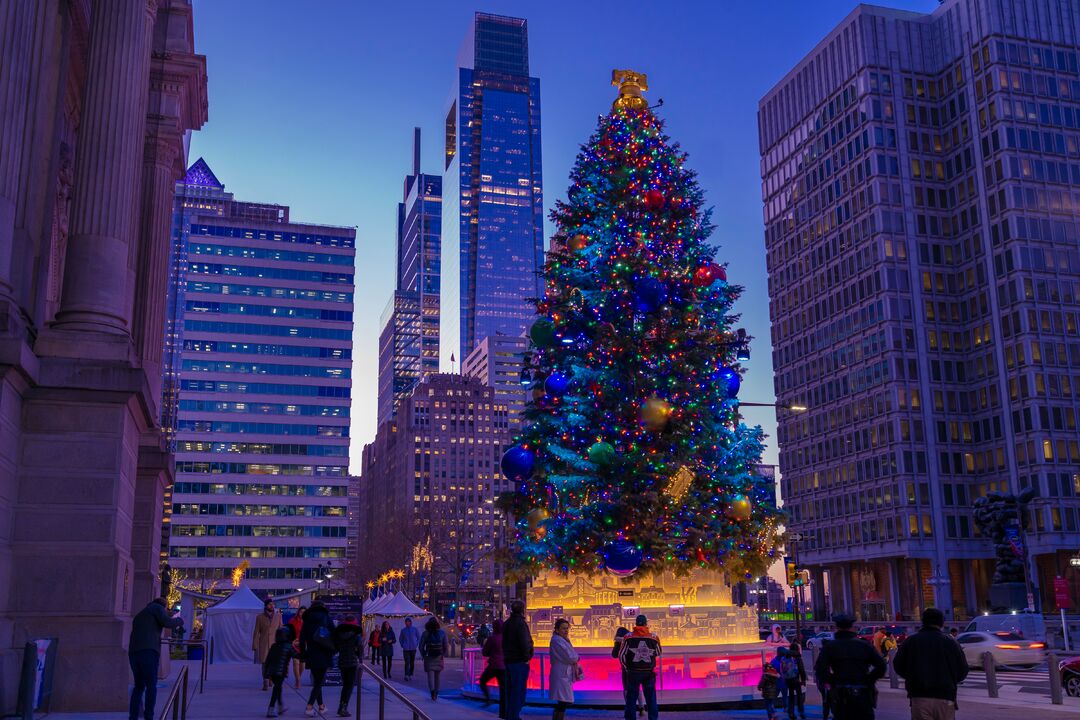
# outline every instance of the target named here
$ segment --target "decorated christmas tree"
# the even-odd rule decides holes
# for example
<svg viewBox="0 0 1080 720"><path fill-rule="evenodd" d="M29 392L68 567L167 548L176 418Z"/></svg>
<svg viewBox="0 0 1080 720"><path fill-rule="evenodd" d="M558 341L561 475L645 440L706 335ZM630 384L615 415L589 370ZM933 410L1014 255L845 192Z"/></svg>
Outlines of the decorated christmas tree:
<svg viewBox="0 0 1080 720"><path fill-rule="evenodd" d="M663 133L663 125L641 94L647 89L645 76L629 71L614 71L613 84L620 84L620 95L576 160L567 199L552 212L557 229L545 267L545 293L537 302L538 319L529 331L533 346L522 379L533 387L524 428L502 460L503 473L517 484L500 502L515 520L512 567L517 577L534 577L544 572L633 574L686 573L696 568L725 572L734 581L762 573L773 559L781 516L775 506L773 483L753 473L762 451L762 431L739 423L737 398L742 370L735 359L745 336L732 326L738 320L731 310L742 288L728 283L725 269L714 262L715 247L707 242L714 229L694 173L685 167L687 155Z"/></svg>

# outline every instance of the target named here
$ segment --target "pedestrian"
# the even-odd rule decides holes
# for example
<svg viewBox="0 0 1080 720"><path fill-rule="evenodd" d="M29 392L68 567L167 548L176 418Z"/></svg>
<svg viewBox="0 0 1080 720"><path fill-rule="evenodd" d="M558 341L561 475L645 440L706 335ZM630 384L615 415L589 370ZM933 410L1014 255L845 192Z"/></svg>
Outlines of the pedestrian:
<svg viewBox="0 0 1080 720"><path fill-rule="evenodd" d="M338 664L342 681L342 686L337 713L338 717L350 717L348 707L352 693L357 681L359 664L362 653L362 629L358 624L356 616L348 613L333 630L333 640L335 649L338 654Z"/></svg>
<svg viewBox="0 0 1080 720"><path fill-rule="evenodd" d="M764 701L768 720L774 720L775 716L775 707L776 701L779 695L779 676L777 671L771 663L765 663L762 668L762 675L756 688L761 694Z"/></svg>
<svg viewBox="0 0 1080 720"><path fill-rule="evenodd" d="M440 675L444 667L444 656L447 651L447 637L436 618L432 616L425 625L425 630L420 639L418 649L423 660L425 672L427 676L429 690L433 701L438 699Z"/></svg>
<svg viewBox="0 0 1080 720"><path fill-rule="evenodd" d="M487 623L483 623L478 630L476 638L478 646L482 648L492 633L492 629L491 625Z"/></svg>
<svg viewBox="0 0 1080 720"><path fill-rule="evenodd" d="M300 690L304 664L300 653L299 644L299 640L303 624L303 617L306 610L306 606L300 606L288 623L292 631L293 645L295 651L292 662L292 667L295 680L295 688Z"/></svg>
<svg viewBox="0 0 1080 720"><path fill-rule="evenodd" d="M407 682L413 677L415 669L415 660L417 649L419 645L420 635L419 631L413 626L412 618L406 618L404 622L404 626L400 634L399 639L403 654L404 668L404 678Z"/></svg>
<svg viewBox="0 0 1080 720"><path fill-rule="evenodd" d="M624 713L625 720L635 720L635 714L639 689L644 694L648 720L658 720L655 667L662 651L659 639L649 630L647 618L644 614L639 614L636 619L634 630L623 638L620 654L620 662L625 672Z"/></svg>
<svg viewBox="0 0 1080 720"><path fill-rule="evenodd" d="M380 629L379 636L379 651L382 667L383 676L387 679L391 678L392 661L394 652L394 646L397 640L396 635L389 622L384 620Z"/></svg>
<svg viewBox="0 0 1080 720"><path fill-rule="evenodd" d="M806 720L805 701L805 688L807 681L807 676L803 659L802 649L798 642L792 642L788 652L788 664L784 666L784 680L786 687L786 712L790 718L796 717L796 710L800 720Z"/></svg>
<svg viewBox="0 0 1080 720"><path fill-rule="evenodd" d="M616 631L611 654L612 657L618 659L621 651L623 638L630 633L630 629L620 626ZM627 690L627 678L625 670L620 663L622 688L624 696ZM644 707L638 704L639 709Z"/></svg>
<svg viewBox="0 0 1080 720"><path fill-rule="evenodd" d="M907 694L910 700L912 720L954 720L957 707L957 686L967 676L969 668L960 645L943 632L944 614L937 608L927 608L922 615L922 626L918 632L907 638L894 657L894 667L898 675L904 678Z"/></svg>
<svg viewBox="0 0 1080 720"><path fill-rule="evenodd" d="M479 679L479 684L485 699L484 706L489 705L491 701L487 683L493 678L498 682L499 700L499 717L505 720L507 699L506 674L505 661L502 648L503 624L501 620L496 619L493 624L491 632L486 639L481 651L482 655L487 659L486 666Z"/></svg>
<svg viewBox="0 0 1080 720"><path fill-rule="evenodd" d="M884 637L882 638L880 651L887 664L891 661L892 653L897 650L898 645L891 629L887 628L884 632Z"/></svg>
<svg viewBox="0 0 1080 720"><path fill-rule="evenodd" d="M958 636L958 628L954 627L949 630L949 635L953 640L957 640Z"/></svg>
<svg viewBox="0 0 1080 720"><path fill-rule="evenodd" d="M308 668L312 679L312 688L308 698L305 714L309 717L315 717L317 707L319 715L326 713L322 690L327 671L331 666L336 650L333 643L334 624L326 607L321 601L316 600L306 612L302 632L300 638L301 653Z"/></svg>
<svg viewBox="0 0 1080 720"><path fill-rule="evenodd" d="M568 620L561 618L556 620L549 648L550 671L549 676L549 697L556 703L551 720L564 720L567 708L574 703L573 683L582 678L582 671L579 662L579 656L569 638L570 624Z"/></svg>
<svg viewBox="0 0 1080 720"><path fill-rule="evenodd" d="M507 720L521 720L521 713L525 704L529 666L534 654L534 646L532 636L524 616L525 608L524 601L514 600L511 604L511 614L503 626L502 646L506 668L508 689L507 712Z"/></svg>
<svg viewBox="0 0 1080 720"><path fill-rule="evenodd" d="M368 644L370 651L372 665L377 665L379 656L379 639L380 631L378 627L374 627L369 636L368 640Z"/></svg>
<svg viewBox="0 0 1080 720"><path fill-rule="evenodd" d="M279 628L275 634L275 641L268 651L262 667L263 674L272 684L272 691L266 716L272 718L284 713L287 709L283 703L282 690L283 684L288 677L290 662L296 652L293 643L292 629L286 625Z"/></svg>
<svg viewBox="0 0 1080 720"><path fill-rule="evenodd" d="M886 654L882 648L882 644L886 633L884 627L877 627L873 635L871 641L874 648L885 658Z"/></svg>
<svg viewBox="0 0 1080 720"><path fill-rule="evenodd" d="M853 629L854 619L845 613L834 616L835 635L832 641L824 645L814 668L816 676L822 684L828 686L830 708L836 720L873 720L875 703L875 682L885 674L886 666L880 654L867 643L859 639Z"/></svg>
<svg viewBox="0 0 1080 720"><path fill-rule="evenodd" d="M138 720L141 703L145 720L154 720L154 708L156 701L157 681L161 644L161 634L164 629L174 629L183 627L183 620L178 617L170 617L165 598L159 596L133 617L128 649L129 661L134 680L134 684L129 704L129 720Z"/></svg>
<svg viewBox="0 0 1080 720"><path fill-rule="evenodd" d="M773 624L769 635L764 642L766 645L776 647L782 646L787 647L789 643L783 635L781 626L778 624Z"/></svg>
<svg viewBox="0 0 1080 720"><path fill-rule="evenodd" d="M265 661L268 652L275 639L277 631L281 626L281 617L272 600L267 599L264 604L264 611L256 617L252 637L252 648L254 655L254 662L261 667ZM271 689L269 679L263 677L263 691Z"/></svg>

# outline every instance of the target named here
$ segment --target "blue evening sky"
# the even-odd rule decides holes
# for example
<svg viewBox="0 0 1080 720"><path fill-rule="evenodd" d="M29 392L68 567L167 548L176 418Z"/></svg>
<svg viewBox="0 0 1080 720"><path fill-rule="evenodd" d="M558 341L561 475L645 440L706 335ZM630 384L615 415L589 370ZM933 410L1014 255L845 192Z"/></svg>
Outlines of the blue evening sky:
<svg viewBox="0 0 1080 720"><path fill-rule="evenodd" d="M579 149L616 94L609 84L611 68L631 68L648 74L651 100L663 98L667 133L682 144L713 208L720 262L729 262L729 279L747 288L738 306L745 326L756 339L741 395L744 401L773 402L773 392L756 118L758 100L857 5L851 0L797 0L632 2L547 0L543 2L488 0L481 5L433 0L390 2L330 0L194 0L195 46L208 59L209 122L192 136L190 161L202 156L237 199L288 204L295 220L357 227L357 256L352 441L353 472L359 470L360 450L375 434L378 320L393 288L396 209L404 175L410 170L412 128L419 125L424 133L423 170L441 173L442 126L459 48L476 10L528 18L532 74L541 79L545 209L566 194L569 170ZM774 434L773 410L746 408L745 417ZM938 0L887 0L892 7L930 12ZM776 449L771 440L764 460L776 463Z"/></svg>

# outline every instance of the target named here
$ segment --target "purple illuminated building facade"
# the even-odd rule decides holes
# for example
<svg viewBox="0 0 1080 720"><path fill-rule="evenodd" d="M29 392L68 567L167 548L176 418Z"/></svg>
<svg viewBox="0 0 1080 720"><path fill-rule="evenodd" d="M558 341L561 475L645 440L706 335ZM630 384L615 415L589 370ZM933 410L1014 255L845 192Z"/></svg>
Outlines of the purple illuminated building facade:
<svg viewBox="0 0 1080 720"><path fill-rule="evenodd" d="M1066 561L1076 546L1080 507L1080 338L1080 17L1072 0L947 0L930 15L860 5L759 102L759 130L776 393L781 402L806 405L807 413L781 412L778 435L783 494L793 530L800 532L799 559L812 570L814 604L822 611L827 583L834 609L850 608L866 620L918 617L920 609L933 604L958 618L987 608L994 550L974 525L971 503L987 493L1017 493L1034 486L1040 495L1030 506L1027 538L1036 604L1051 609L1053 576L1066 576L1075 602L1080 599L1080 573Z"/></svg>
<svg viewBox="0 0 1080 720"><path fill-rule="evenodd" d="M280 592L311 588L320 580L319 565L344 566L347 542L349 438L354 284L355 229L293 222L286 206L236 201L201 158L176 186L164 382L163 424L176 454L176 474L166 526L169 562L176 573L199 585L228 584L233 569L246 560L249 587Z"/></svg>

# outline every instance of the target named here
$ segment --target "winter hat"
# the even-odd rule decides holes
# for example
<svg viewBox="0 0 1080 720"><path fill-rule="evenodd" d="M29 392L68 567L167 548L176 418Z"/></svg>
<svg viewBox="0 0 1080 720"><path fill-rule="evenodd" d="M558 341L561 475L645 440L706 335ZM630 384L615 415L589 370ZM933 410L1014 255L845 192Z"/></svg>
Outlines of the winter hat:
<svg viewBox="0 0 1080 720"><path fill-rule="evenodd" d="M647 617L643 614L639 614L636 619L635 626L647 626L648 622Z"/></svg>

